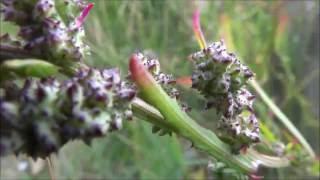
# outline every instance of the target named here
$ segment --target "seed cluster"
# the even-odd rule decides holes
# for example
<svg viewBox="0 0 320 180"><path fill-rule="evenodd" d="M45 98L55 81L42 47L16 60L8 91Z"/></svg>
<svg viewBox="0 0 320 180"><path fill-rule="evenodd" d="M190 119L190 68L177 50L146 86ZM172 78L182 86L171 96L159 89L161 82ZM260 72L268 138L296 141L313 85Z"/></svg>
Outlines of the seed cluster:
<svg viewBox="0 0 320 180"><path fill-rule="evenodd" d="M0 154L1 156L13 153L25 153L33 157L45 157L54 152L57 152L62 145L71 140L76 139L81 139L88 144L92 138L103 136L110 131L116 130L121 128L123 119L132 119L132 114L130 107L130 102L135 96L135 90L120 79L120 75L118 69L107 69L101 70L93 69L80 70L78 74L73 78L60 83L60 82L53 78L37 79L27 79L22 87L14 82L5 82L0 89Z"/></svg>
<svg viewBox="0 0 320 180"><path fill-rule="evenodd" d="M89 53L89 47L84 42L85 34L83 28L78 21L82 11L86 8L86 4L84 0L0 0L1 8L1 16L6 21L14 22L20 28L18 33L19 39L18 43L13 41L12 41L11 45L17 46L18 45L21 49L28 50L30 54L39 54L40 58L49 60L58 65L63 66L69 66L75 62L81 61L85 55Z"/></svg>
<svg viewBox="0 0 320 180"><path fill-rule="evenodd" d="M150 56L147 55L149 54L137 53L137 55L140 59L141 61L148 70L152 75L154 78L162 87L168 94L171 98L178 99L180 94L179 92L174 86L176 83L176 81L174 77L170 74L166 74L162 72L161 71L159 60L157 58Z"/></svg>
<svg viewBox="0 0 320 180"><path fill-rule="evenodd" d="M259 142L259 127L257 119L254 114L253 107L253 102L255 98L246 87L247 81L254 76L252 71L238 60L235 54L227 52L224 42L222 41L215 42L211 44L206 48L193 54L192 58L194 61L194 70L192 76L192 87L200 91L205 97L207 101L206 107L209 108L214 107L221 116L219 123L220 137L224 140L232 145L235 152L244 147L248 146L252 143Z"/></svg>

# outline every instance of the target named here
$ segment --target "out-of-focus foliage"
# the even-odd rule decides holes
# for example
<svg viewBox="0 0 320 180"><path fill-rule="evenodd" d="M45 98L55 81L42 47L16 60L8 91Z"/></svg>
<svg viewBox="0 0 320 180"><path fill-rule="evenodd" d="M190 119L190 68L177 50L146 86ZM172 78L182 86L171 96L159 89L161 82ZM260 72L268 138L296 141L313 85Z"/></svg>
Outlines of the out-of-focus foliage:
<svg viewBox="0 0 320 180"><path fill-rule="evenodd" d="M228 49L236 53L256 74L256 78L270 96L289 117L319 154L319 27L319 1L295 1L291 2L265 1L203 1L199 3L202 14L202 27L207 40L212 42L224 38ZM141 49L149 49L158 54L163 71L179 76L191 75L191 65L187 60L187 56L199 49L191 28L191 19L195 4L191 1L158 1L154 0L134 1L122 1L94 0L95 6L86 23L88 40L93 52L91 58L85 61L95 66L102 67L120 66L124 75L127 70L128 58L133 51ZM60 178L132 178L145 179L166 178L181 179L187 177L196 179L209 178L213 177L212 172L207 169L207 161L206 157L190 148L191 144L174 137L164 136L160 137L151 133L151 125L144 122L136 120L126 124L121 132L102 139L95 140L91 149L78 142L67 144L54 160L56 176ZM270 140L288 142L290 135L258 97L255 104L257 111L257 116L274 134L263 134ZM189 92L181 95L193 107L192 116L199 120L204 126L213 128L218 119L213 110L203 111L204 101L199 101L195 93ZM299 168L292 166L287 168L272 170L262 169L261 173L266 178L305 178L308 174L299 174ZM14 171L15 165L11 166L7 163L12 159L1 159L1 177L32 177L29 173ZM15 27L1 21L1 33L15 31ZM44 170L34 177L48 177L48 172ZM318 174L319 169L315 166L313 170Z"/></svg>

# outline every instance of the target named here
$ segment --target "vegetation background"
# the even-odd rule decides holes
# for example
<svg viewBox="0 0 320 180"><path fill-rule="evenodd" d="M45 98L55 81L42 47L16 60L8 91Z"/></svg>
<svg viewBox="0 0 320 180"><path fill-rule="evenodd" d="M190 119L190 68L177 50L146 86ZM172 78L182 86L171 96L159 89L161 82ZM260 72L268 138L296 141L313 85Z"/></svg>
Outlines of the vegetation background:
<svg viewBox="0 0 320 180"><path fill-rule="evenodd" d="M256 72L256 79L275 102L298 128L319 155L319 15L319 1L226 1L202 1L198 3L201 9L202 27L208 43L224 38L229 49L235 53ZM191 66L186 57L199 49L198 45L194 37L191 23L192 19L192 14L195 8L193 1L185 0L166 1L148 0L138 1L94 0L95 6L85 23L88 41L92 49L92 55L86 62L97 67L120 67L124 76L127 72L128 59L131 53L137 50L152 50L160 59L163 71L173 74L177 77L191 75ZM210 179L212 172L207 168L209 157L191 148L191 144L177 137L160 136L152 134L150 124L136 119L126 123L125 127L120 131L94 141L91 148L78 141L67 144L54 159L56 177L68 179L90 179L94 178L127 179ZM1 160L1 174L0 179L28 179L49 177L47 167L39 172L31 172L32 163L25 171L24 165L27 161L25 157L7 157ZM203 103L194 92L183 91L184 100L193 106L192 116L205 126L213 129L217 119L214 111L203 111ZM257 98L255 105L259 119L273 131L279 141L284 141L287 131L279 122L261 99ZM304 179L307 175L298 173L298 169L292 166L284 169L262 169L261 173L267 179ZM7 32L15 34L17 28L1 20L1 35Z"/></svg>

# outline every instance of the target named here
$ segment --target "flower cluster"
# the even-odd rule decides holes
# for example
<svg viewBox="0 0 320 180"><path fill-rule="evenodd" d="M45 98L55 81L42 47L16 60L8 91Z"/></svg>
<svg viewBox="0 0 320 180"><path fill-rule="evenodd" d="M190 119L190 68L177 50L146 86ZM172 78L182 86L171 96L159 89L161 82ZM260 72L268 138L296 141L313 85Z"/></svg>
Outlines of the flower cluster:
<svg viewBox="0 0 320 180"><path fill-rule="evenodd" d="M62 145L71 140L76 139L81 139L88 144L92 138L101 136L112 130L116 130L122 127L122 119L132 119L130 103L135 96L135 90L129 86L126 82L121 81L118 69L107 69L101 70L90 68L92 69L80 70L77 75L72 78L61 83L54 78L36 79L27 79L21 88L18 83L12 82L5 82L0 89L0 155L24 153L33 157L45 157L53 152L57 152Z"/></svg>
<svg viewBox="0 0 320 180"><path fill-rule="evenodd" d="M192 59L194 60L195 66L192 76L192 87L200 91L205 97L207 101L206 107L209 108L214 107L221 116L219 123L220 137L233 146L235 152L244 147L248 146L252 143L259 142L259 125L253 111L253 102L255 98L246 88L247 81L254 75L250 69L239 61L235 55L235 54L227 52L224 42L222 41L215 42L202 50L193 54Z"/></svg>
<svg viewBox="0 0 320 180"><path fill-rule="evenodd" d="M18 36L19 38L19 43L12 41L11 45L17 48L17 44L21 50L28 50L30 54L35 54L40 58L50 60L51 62L60 66L68 67L74 63L82 60L85 55L89 53L89 48L84 42L84 38L85 36L82 24L89 11L92 7L92 4L88 4L83 0L1 0L1 16L6 21L14 22L19 28ZM10 45L7 41L6 45Z"/></svg>
<svg viewBox="0 0 320 180"><path fill-rule="evenodd" d="M162 72L161 71L159 60L151 55L141 53L137 53L138 58L140 59L143 64L148 70L152 75L154 78L162 87L168 94L171 98L178 99L180 94L179 92L174 86L176 83L176 81L174 77L170 74L166 74Z"/></svg>

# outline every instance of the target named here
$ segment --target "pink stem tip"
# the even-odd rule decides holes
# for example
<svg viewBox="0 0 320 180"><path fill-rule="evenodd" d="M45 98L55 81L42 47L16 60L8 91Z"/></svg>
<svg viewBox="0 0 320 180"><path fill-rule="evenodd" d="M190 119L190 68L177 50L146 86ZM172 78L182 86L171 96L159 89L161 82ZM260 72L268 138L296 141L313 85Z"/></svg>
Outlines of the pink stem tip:
<svg viewBox="0 0 320 180"><path fill-rule="evenodd" d="M201 49L202 49L206 48L206 44L205 39L200 26L200 13L199 9L197 9L194 11L193 18L193 29L197 40L199 44Z"/></svg>
<svg viewBox="0 0 320 180"><path fill-rule="evenodd" d="M94 5L93 3L89 3L84 9L81 13L80 15L76 20L76 26L77 28L81 27L85 20L85 18L86 18L93 7Z"/></svg>

